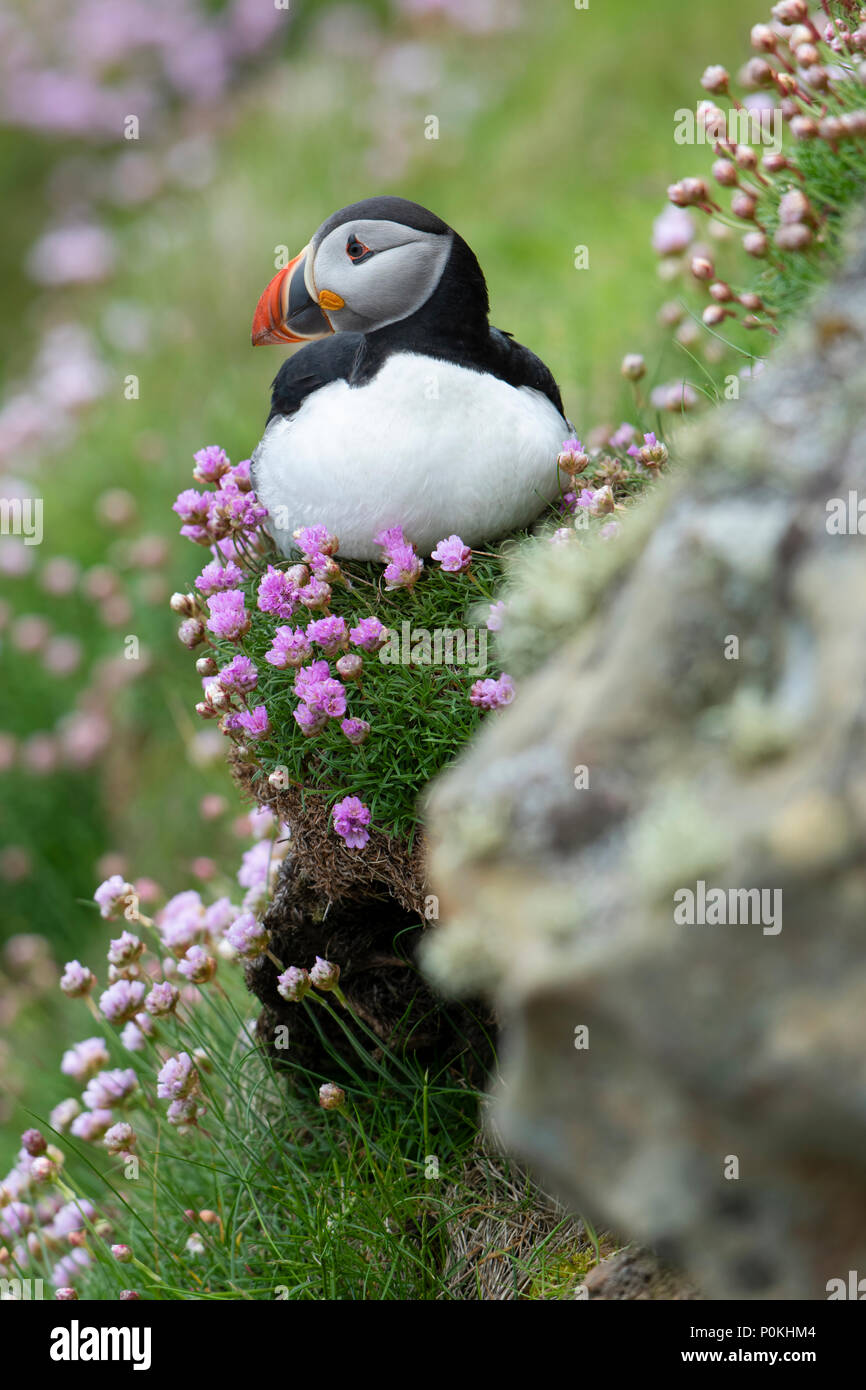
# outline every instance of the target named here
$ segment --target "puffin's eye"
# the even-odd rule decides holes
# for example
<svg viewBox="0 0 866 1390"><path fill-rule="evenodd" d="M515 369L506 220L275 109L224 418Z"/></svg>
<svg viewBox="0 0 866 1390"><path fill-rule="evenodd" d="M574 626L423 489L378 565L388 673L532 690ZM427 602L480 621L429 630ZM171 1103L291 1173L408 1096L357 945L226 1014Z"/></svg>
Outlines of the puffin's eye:
<svg viewBox="0 0 866 1390"><path fill-rule="evenodd" d="M346 253L354 263L358 263L366 259L373 254L370 248L360 241L353 234L349 236L346 247Z"/></svg>

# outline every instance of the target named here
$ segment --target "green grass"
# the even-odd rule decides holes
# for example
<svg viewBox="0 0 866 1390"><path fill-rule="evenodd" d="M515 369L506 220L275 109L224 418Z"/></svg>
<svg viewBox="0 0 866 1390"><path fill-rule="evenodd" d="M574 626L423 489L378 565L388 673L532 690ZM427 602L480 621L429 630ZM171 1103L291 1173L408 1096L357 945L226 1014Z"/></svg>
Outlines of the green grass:
<svg viewBox="0 0 866 1390"><path fill-rule="evenodd" d="M122 1111L136 1131L138 1167L50 1131L44 1114L21 1108L17 1120L38 1125L66 1157L58 1188L65 1200L92 1198L98 1212L87 1224L93 1264L78 1286L82 1297L111 1299L130 1286L151 1299L427 1300L451 1296L455 1284L480 1278L471 1258L454 1257L453 1230L489 1209L501 1215L502 1202L491 1201L491 1187L472 1174L479 1098L457 1067L438 1075L379 1047L372 1056L347 1026L330 1075L308 1073L290 1060L277 1073L251 1035L245 994L239 969L230 967L201 991L199 1004L159 1024L160 1057L153 1042L145 1054L126 1055L112 1029L102 1023L114 1065L134 1064L142 1088ZM501 1260L499 1281L514 1290L562 1288L595 1262L593 1241L564 1216L547 1222L530 1253L484 1252ZM206 1109L198 1130L182 1136L165 1122L166 1102L155 1097L154 1074L167 1050L201 1048L211 1062L199 1075ZM533 1221L533 1190L519 1185L508 1209L516 1234ZM339 1111L324 1112L317 1103L318 1085L338 1074L347 1099ZM47 1278L59 1251L48 1247L20 1274ZM297 1008L331 1012L340 1024L340 1007L329 997L313 993ZM136 1262L119 1265L107 1247L116 1242L131 1246ZM500 1183L509 1181L509 1163L496 1160ZM188 1250L189 1236L201 1237L203 1251ZM216 1213L213 1221L199 1219L200 1211Z"/></svg>

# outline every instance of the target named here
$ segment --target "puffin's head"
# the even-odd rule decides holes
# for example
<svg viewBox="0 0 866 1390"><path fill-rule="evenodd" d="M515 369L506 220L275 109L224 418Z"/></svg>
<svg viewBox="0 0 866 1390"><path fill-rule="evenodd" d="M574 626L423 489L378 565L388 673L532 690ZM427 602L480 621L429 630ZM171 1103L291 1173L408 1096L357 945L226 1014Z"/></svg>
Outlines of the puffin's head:
<svg viewBox="0 0 866 1390"><path fill-rule="evenodd" d="M326 336L332 332L372 332L414 315L434 296L455 251L463 267L463 305L480 302L486 320L487 300L483 277L472 252L445 222L419 205L399 197L381 196L357 202L333 214L319 228L306 248L270 281L257 306L252 329L252 344L297 342Z"/></svg>

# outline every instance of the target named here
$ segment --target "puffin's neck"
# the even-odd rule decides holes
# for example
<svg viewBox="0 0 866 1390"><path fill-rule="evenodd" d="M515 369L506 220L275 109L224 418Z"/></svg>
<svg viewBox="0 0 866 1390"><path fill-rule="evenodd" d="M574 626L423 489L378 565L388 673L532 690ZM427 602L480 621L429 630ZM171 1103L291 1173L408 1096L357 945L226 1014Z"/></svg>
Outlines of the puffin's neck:
<svg viewBox="0 0 866 1390"><path fill-rule="evenodd" d="M365 364L375 368L394 351L425 351L435 355L450 356L455 353L470 358L482 356L489 341L488 297L485 279L475 256L465 241L455 233L451 251L437 288L421 308L406 318L365 335Z"/></svg>

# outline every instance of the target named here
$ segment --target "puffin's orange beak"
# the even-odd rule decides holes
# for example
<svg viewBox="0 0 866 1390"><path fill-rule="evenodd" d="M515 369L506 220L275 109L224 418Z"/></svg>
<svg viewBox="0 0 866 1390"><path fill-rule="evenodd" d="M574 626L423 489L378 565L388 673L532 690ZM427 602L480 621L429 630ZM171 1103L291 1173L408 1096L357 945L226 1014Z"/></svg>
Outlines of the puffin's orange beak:
<svg viewBox="0 0 866 1390"><path fill-rule="evenodd" d="M310 247L306 247L272 278L260 298L253 318L251 338L253 345L272 344L291 344L326 337L333 332L330 322L307 290L304 275L306 257Z"/></svg>

